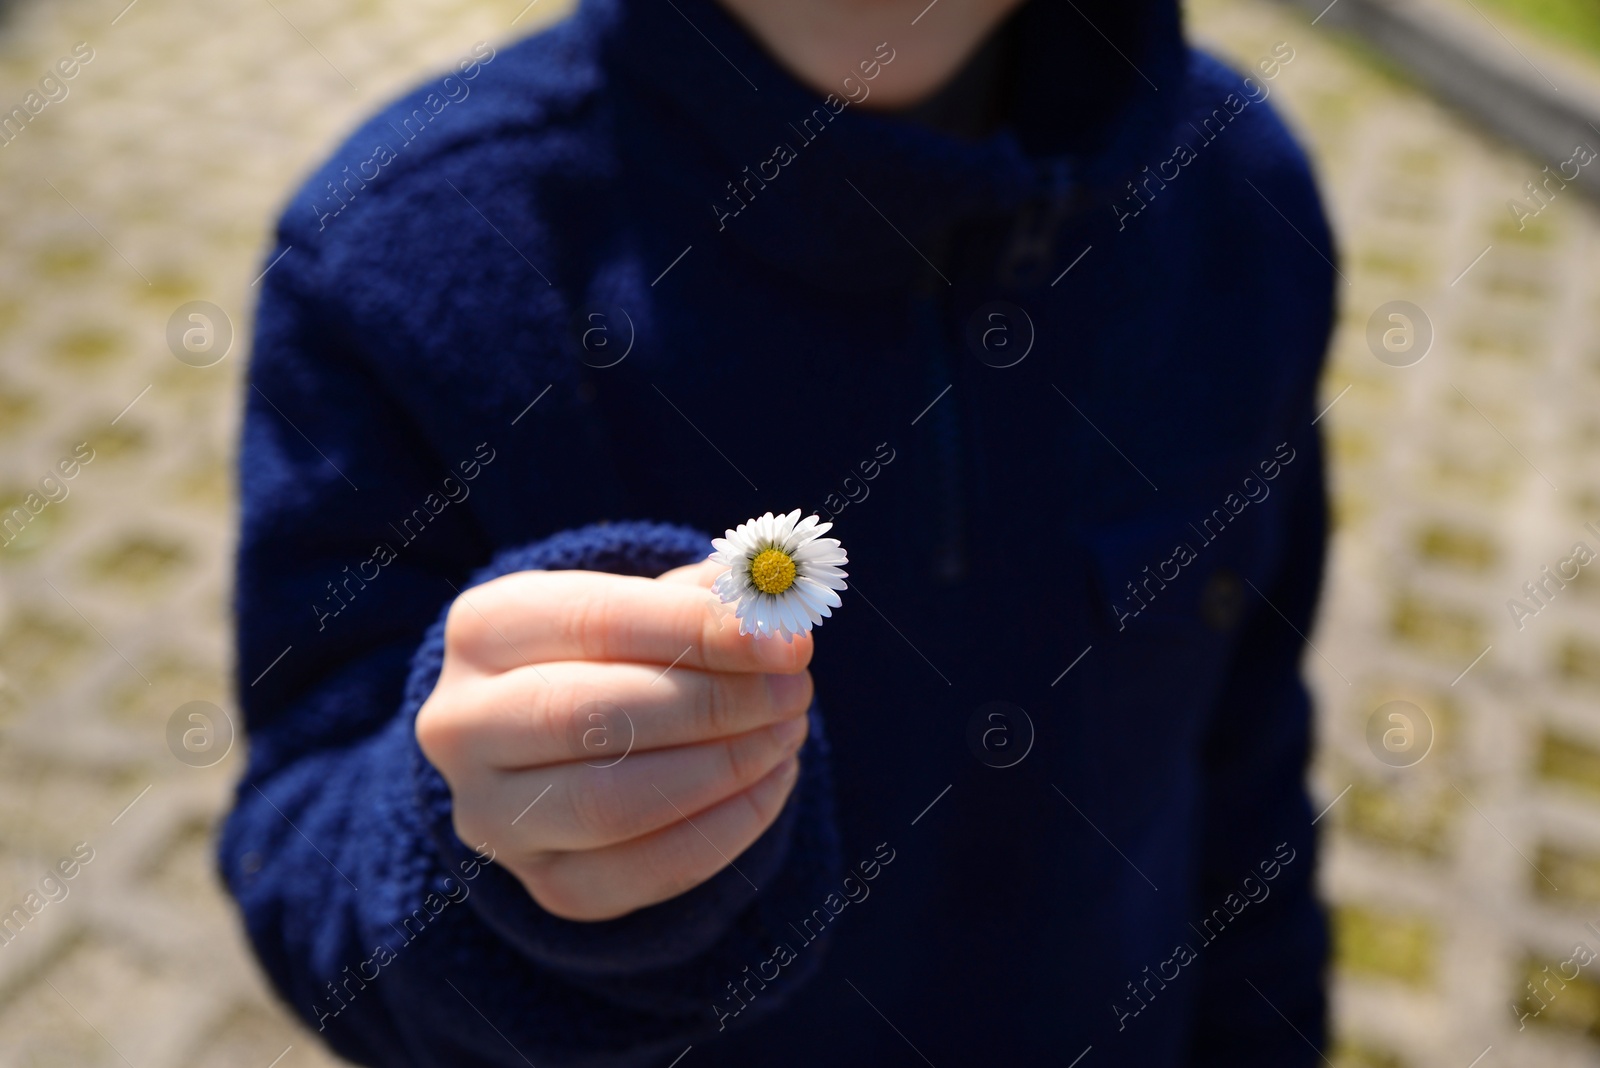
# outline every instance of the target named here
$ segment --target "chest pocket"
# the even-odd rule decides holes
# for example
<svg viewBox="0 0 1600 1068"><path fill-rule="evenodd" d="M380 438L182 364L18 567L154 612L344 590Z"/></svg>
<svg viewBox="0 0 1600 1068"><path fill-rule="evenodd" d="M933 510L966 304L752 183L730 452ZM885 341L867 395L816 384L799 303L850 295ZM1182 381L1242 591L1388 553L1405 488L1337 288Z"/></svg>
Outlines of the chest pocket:
<svg viewBox="0 0 1600 1068"><path fill-rule="evenodd" d="M1141 513L1079 528L1088 583L1089 651L1060 685L1072 738L1061 774L1086 795L1118 798L1115 811L1095 811L1092 818L1133 857L1161 855L1163 847L1137 845L1165 841L1166 830L1193 814L1205 740L1250 619L1273 612L1261 595L1272 596L1272 579L1283 557L1289 497L1273 491L1257 504L1236 498L1237 513L1226 507L1227 485L1216 496L1215 516L1198 493L1176 506L1165 500Z"/></svg>
<svg viewBox="0 0 1600 1068"><path fill-rule="evenodd" d="M1220 675L1244 620L1254 611L1274 611L1264 602L1281 555L1285 517L1278 496L1270 493L1257 502L1238 494L1228 495L1209 512L1201 506L1168 507L1088 528L1086 534L1096 589L1099 634L1110 650L1124 645L1130 654L1142 660L1144 673L1181 667L1192 682Z"/></svg>

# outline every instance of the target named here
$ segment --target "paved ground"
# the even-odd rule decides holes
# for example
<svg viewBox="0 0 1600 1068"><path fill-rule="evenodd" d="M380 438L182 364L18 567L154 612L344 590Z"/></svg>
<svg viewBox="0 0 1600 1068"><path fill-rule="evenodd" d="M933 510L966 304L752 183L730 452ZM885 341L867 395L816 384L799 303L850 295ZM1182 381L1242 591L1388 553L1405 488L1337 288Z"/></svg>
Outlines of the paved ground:
<svg viewBox="0 0 1600 1068"><path fill-rule="evenodd" d="M166 726L182 703L202 699L227 709L225 614L233 438L242 344L210 368L175 361L163 333L175 309L194 299L218 304L244 338L267 220L296 176L364 111L424 71L554 14L555 0L522 11L524 0L364 0L332 8L304 0L105 0L50 4L14 3L0 43L0 104L9 109L80 41L94 56L0 157L0 501L15 502L77 447L92 458L0 557L0 909L8 912L78 847L76 875L0 954L0 1066L307 1066L332 1063L267 995L211 872L208 841L240 763L237 749L211 767L189 767L170 754ZM1558 968L1600 913L1600 584L1587 570L1517 630L1505 605L1546 565L1556 568L1600 514L1600 283L1587 268L1600 248L1600 215L1572 194L1558 195L1520 232L1505 205L1543 166L1496 148L1297 13L1255 0L1197 0L1191 18L1198 35L1244 65L1286 41L1296 52L1271 91L1314 150L1342 238L1345 314L1325 386L1339 522L1329 599L1308 660L1321 696L1322 753L1314 773L1331 847L1324 883L1338 915L1337 1017L1340 1067L1600 1064L1600 985L1588 966L1520 1033L1511 1006L1528 972ZM1403 299L1432 322L1432 351L1412 367L1379 362L1365 337L1375 309ZM1426 757L1408 769L1380 764L1365 738L1373 710L1399 699L1434 736ZM1305 254L1286 226L1282 256Z"/></svg>
<svg viewBox="0 0 1600 1068"><path fill-rule="evenodd" d="M1568 985L1552 979L1546 1008L1520 1030L1511 1002L1522 1001L1527 973L1559 972L1580 939L1600 950L1587 921L1600 921L1600 720L1598 716L1600 581L1586 571L1518 629L1506 604L1530 581L1567 558L1580 538L1599 551L1600 483L1594 466L1600 374L1594 260L1600 229L1592 206L1560 192L1521 230L1507 202L1541 174L1542 164L1499 150L1390 76L1338 50L1298 11L1263 20L1254 4L1201 3L1195 20L1201 33L1239 61L1263 54L1275 40L1289 40L1298 57L1277 81L1281 105L1313 147L1344 248L1344 313L1325 387L1338 519L1330 594L1308 663L1320 690L1322 750L1314 779L1330 810L1331 849L1324 882L1338 919L1337 1017L1346 1065L1454 1066L1507 1064L1580 1065L1600 1062L1585 1034L1600 1038L1600 993L1592 967L1565 966ZM1432 751L1413 767L1392 769L1374 758L1366 733L1373 711L1395 699L1422 708L1436 731ZM1432 352L1414 366L1387 366L1369 348L1367 322L1379 307L1399 299L1422 307L1436 332ZM1550 70L1535 44L1518 42Z"/></svg>

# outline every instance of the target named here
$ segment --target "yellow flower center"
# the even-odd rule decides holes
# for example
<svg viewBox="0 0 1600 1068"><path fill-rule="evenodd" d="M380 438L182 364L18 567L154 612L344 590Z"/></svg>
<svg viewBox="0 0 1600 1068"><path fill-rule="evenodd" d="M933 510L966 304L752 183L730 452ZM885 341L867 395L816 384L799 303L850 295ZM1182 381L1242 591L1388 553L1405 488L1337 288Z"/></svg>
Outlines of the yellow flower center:
<svg viewBox="0 0 1600 1068"><path fill-rule="evenodd" d="M781 594L793 585L796 575L796 565L792 558L777 548L769 548L756 555L750 565L751 580L759 591L772 595Z"/></svg>

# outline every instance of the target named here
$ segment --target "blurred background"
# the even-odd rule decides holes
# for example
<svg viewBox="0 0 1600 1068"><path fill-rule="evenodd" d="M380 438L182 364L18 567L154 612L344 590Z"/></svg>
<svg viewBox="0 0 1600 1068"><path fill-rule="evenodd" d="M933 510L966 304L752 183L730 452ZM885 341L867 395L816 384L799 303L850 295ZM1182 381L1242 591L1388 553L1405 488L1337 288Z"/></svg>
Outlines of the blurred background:
<svg viewBox="0 0 1600 1068"><path fill-rule="evenodd" d="M1337 523L1324 608L1305 660L1318 692L1321 746L1312 781L1327 846L1322 882L1336 922L1334 1001L1338 1068L1600 1065L1600 970L1574 948L1600 948L1600 565L1579 566L1575 542L1600 552L1600 235L1590 194L1600 172L1569 161L1580 141L1599 149L1600 71L1600 8L1587 0L1343 0L1306 7L1267 0L1195 0L1187 6L1192 36L1245 69L1282 41L1295 53L1270 89L1314 157L1343 251L1342 319L1323 387ZM271 219L302 174L369 110L480 41L501 44L565 13L567 0L85 0L0 3L0 514L23 510L0 544L0 918L25 905L26 920L0 932L0 1065L296 1068L337 1063L268 994L213 871L210 842L243 756L232 734L227 611L234 502L230 468L250 321Z"/></svg>

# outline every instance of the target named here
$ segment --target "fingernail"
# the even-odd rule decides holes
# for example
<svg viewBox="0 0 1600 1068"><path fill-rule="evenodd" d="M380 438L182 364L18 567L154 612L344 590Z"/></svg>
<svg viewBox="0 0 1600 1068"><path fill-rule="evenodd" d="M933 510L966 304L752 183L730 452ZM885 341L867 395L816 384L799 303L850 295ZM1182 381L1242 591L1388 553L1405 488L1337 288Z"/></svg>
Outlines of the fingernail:
<svg viewBox="0 0 1600 1068"><path fill-rule="evenodd" d="M798 743L807 730L807 721L803 716L780 722L771 728L773 736L785 747L791 747Z"/></svg>
<svg viewBox="0 0 1600 1068"><path fill-rule="evenodd" d="M804 675L800 673L790 674L781 674L773 673L766 676L769 696L775 708L785 711L794 711L804 698L807 685Z"/></svg>

